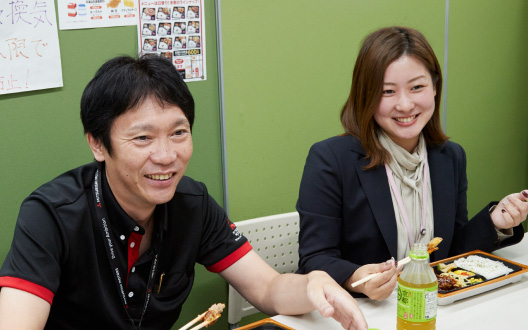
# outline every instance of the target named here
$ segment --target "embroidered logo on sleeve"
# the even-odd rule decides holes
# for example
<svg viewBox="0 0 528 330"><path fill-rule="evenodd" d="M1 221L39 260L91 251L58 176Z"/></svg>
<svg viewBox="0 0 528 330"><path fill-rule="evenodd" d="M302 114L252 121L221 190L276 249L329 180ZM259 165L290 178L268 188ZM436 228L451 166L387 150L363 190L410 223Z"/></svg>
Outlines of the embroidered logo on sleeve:
<svg viewBox="0 0 528 330"><path fill-rule="evenodd" d="M238 229L235 224L228 219L227 220L228 224L230 227L232 231L232 233L235 237L235 241L237 241L242 238L242 235Z"/></svg>

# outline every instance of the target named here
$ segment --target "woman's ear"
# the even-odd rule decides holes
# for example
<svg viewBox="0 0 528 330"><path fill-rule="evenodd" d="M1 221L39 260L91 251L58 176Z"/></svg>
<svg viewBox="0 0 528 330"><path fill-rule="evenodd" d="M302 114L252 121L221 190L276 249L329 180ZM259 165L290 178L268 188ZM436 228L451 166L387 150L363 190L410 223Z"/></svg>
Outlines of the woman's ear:
<svg viewBox="0 0 528 330"><path fill-rule="evenodd" d="M87 133L86 138L87 136L87 141L94 156L94 157L97 161L102 162L105 160L105 154L107 154L105 147L99 139L95 139L91 133Z"/></svg>

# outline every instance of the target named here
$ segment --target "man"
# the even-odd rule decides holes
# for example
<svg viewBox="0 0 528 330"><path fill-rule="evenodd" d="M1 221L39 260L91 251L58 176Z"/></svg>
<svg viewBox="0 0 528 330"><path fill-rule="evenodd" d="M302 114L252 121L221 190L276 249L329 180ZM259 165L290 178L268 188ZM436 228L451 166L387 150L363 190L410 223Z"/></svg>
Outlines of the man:
<svg viewBox="0 0 528 330"><path fill-rule="evenodd" d="M121 329L169 329L177 319L192 286L195 261L205 265L211 272L217 272L262 311L271 314L302 314L316 309L324 316L333 316L347 329L367 329L366 322L354 299L325 273L316 271L307 275L278 274L259 257L217 204L208 194L204 185L183 176L193 151L191 131L194 118L194 101L184 82L169 61L161 57L147 56L137 60L127 57L118 57L104 64L86 88L81 100L81 117L88 143L97 161L72 170L45 184L30 195L22 204L11 248L0 271L0 329L91 329L98 328Z"/></svg>

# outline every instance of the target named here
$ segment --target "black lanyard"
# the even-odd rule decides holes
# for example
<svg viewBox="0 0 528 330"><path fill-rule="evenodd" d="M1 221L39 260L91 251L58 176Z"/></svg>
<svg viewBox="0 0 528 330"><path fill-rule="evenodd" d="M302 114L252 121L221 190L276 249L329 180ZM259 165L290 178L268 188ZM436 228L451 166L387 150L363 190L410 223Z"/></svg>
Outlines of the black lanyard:
<svg viewBox="0 0 528 330"><path fill-rule="evenodd" d="M158 253L156 253L150 269L149 277L147 285L147 290L143 310L137 328L133 319L128 312L128 305L125 290L123 283L124 279L121 274L114 250L115 245L110 233L107 222L108 218L101 191L101 183L100 172L98 168L95 174L94 180L92 185L96 212L98 220L100 221L100 226L95 226L101 229L107 253L108 258L116 284L120 293L121 299L126 313L134 328L134 329L139 330L151 296L154 283L154 278L158 264Z"/></svg>

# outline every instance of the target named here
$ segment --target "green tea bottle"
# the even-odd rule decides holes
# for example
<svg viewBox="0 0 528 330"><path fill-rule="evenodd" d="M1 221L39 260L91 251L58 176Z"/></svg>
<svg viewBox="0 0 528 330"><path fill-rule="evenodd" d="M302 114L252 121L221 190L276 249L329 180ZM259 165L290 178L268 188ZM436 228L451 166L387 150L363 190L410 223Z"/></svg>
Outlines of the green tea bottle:
<svg viewBox="0 0 528 330"><path fill-rule="evenodd" d="M436 329L436 322L438 291L438 282L435 274L429 263L429 256L426 245L421 243L415 243L410 252L411 262L406 265L398 280L397 313L397 330L432 330Z"/></svg>

